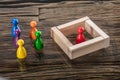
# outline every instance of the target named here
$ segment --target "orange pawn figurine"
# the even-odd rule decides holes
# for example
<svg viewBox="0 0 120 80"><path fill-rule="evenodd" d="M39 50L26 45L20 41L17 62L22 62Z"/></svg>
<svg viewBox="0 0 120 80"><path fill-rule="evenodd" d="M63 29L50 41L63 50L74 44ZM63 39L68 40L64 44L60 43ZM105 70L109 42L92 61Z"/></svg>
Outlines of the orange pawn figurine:
<svg viewBox="0 0 120 80"><path fill-rule="evenodd" d="M78 34L76 38L76 44L80 43L85 41L85 37L83 33L84 29L83 27L79 27L78 30Z"/></svg>
<svg viewBox="0 0 120 80"><path fill-rule="evenodd" d="M36 25L37 27L37 25L36 21L31 21L30 24L31 28L30 33L30 38L33 40L37 39L36 38L35 33L37 30Z"/></svg>

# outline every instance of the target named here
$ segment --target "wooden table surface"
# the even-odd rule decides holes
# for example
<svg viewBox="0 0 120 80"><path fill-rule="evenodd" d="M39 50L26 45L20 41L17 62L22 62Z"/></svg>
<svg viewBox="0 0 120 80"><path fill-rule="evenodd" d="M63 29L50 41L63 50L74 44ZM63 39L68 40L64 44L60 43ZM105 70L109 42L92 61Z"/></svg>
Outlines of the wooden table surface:
<svg viewBox="0 0 120 80"><path fill-rule="evenodd" d="M70 0L55 2L47 2L49 3L42 2L38 0L1 0L0 3L0 57L0 76L4 78L6 78L10 80L120 80L120 0L79 0L73 1L75 0ZM102 30L110 36L110 45L109 47L78 58L73 60L69 60L65 54L60 48L53 40L50 36L50 28L79 18L86 17L84 16L89 16ZM13 44L13 39L11 36L11 19L15 17L19 19L19 25L22 31L21 38L24 39L25 43L25 47L27 50L28 55L26 60L25 69L24 71L21 71L20 66L16 57L16 49ZM31 20L35 20L38 24L37 29L41 30L43 39L44 39L44 46L43 53L42 57L36 56L36 52L32 46L33 45L30 39L29 38L29 34L30 28L29 23Z"/></svg>

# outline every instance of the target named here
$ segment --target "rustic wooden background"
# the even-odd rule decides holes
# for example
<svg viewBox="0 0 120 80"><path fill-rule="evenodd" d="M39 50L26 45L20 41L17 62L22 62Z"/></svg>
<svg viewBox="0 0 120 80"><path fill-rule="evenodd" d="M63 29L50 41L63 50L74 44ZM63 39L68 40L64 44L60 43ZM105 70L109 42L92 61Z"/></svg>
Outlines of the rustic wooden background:
<svg viewBox="0 0 120 80"><path fill-rule="evenodd" d="M60 1L54 0L57 2L52 2L52 0L46 3L47 2L42 2L39 0L0 0L0 54L0 76L6 78L10 80L120 80L120 0L75 0L77 1L71 0L64 0ZM104 31L110 36L110 47L106 48L78 58L71 61L70 61L64 53L60 48L52 39L50 36L50 28L76 19L84 17L84 16L88 16ZM26 61L26 70L22 72L21 71L18 62L16 58L16 49L13 45L13 39L11 36L11 19L15 17L19 19L19 25L22 31L21 37L23 38L25 42L25 46L27 50L28 55ZM42 36L44 40L44 46L43 53L42 57L37 56L35 55L36 53L33 48L31 42L29 38L29 32L30 28L29 23L32 20L36 20L38 23L37 29L42 31Z"/></svg>

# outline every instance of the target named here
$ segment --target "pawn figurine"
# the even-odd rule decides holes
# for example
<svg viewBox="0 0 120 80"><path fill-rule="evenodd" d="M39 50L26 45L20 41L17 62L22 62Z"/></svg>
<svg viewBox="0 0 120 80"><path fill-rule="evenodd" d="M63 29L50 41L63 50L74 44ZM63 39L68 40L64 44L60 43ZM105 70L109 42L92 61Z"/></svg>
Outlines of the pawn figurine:
<svg viewBox="0 0 120 80"><path fill-rule="evenodd" d="M76 44L78 44L85 41L85 37L83 33L84 32L84 28L83 27L79 27L78 30L78 34L76 38Z"/></svg>
<svg viewBox="0 0 120 80"><path fill-rule="evenodd" d="M18 45L17 42L20 38L20 32L17 28L15 31L16 37L14 39L14 44L16 47L17 49Z"/></svg>
<svg viewBox="0 0 120 80"><path fill-rule="evenodd" d="M35 34L36 38L34 42L34 48L37 50L42 50L43 46L43 41L41 37L41 32L40 31L36 31Z"/></svg>
<svg viewBox="0 0 120 80"><path fill-rule="evenodd" d="M32 40L35 40L36 39L35 32L37 31L36 27L37 25L36 21L31 21L30 24L31 28L30 33L29 35Z"/></svg>
<svg viewBox="0 0 120 80"><path fill-rule="evenodd" d="M24 60L27 56L26 50L23 45L24 45L24 40L20 39L17 41L18 46L17 53L16 54L18 59L20 60Z"/></svg>
<svg viewBox="0 0 120 80"><path fill-rule="evenodd" d="M18 29L20 33L21 31L18 25L18 19L17 18L13 18L12 21L12 27L11 34L14 39L16 36L15 30Z"/></svg>

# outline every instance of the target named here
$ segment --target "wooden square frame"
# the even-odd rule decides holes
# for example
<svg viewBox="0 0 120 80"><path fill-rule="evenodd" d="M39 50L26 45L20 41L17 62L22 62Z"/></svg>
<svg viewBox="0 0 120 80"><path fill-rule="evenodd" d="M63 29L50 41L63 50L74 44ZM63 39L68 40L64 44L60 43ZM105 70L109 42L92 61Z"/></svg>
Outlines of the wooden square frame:
<svg viewBox="0 0 120 80"><path fill-rule="evenodd" d="M110 39L108 35L101 30L89 17L85 17L78 19L71 22L66 23L58 26L56 27L52 27L51 30L51 36L54 40L66 54L70 59L73 59L84 55L95 51L100 49L108 47L110 43ZM81 26L83 26L88 33L93 37L93 39L88 40L79 44L77 44L73 45L67 38L66 36L70 35L77 32L77 28Z"/></svg>

